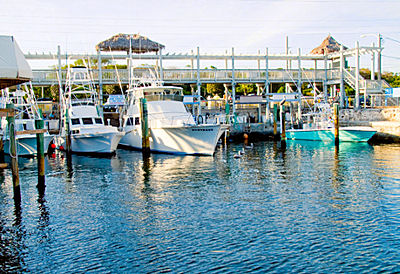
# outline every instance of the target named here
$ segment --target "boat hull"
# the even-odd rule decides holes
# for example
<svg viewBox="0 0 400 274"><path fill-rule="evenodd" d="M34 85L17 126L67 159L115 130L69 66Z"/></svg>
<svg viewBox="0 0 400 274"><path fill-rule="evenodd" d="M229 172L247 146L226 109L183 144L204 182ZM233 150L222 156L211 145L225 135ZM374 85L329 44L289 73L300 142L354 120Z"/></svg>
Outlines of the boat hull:
<svg viewBox="0 0 400 274"><path fill-rule="evenodd" d="M90 133L71 135L71 152L77 153L88 154L111 154L115 152L119 143L121 139L125 134L121 132L106 132L104 133ZM61 138L58 142L58 146L66 148L65 138Z"/></svg>
<svg viewBox="0 0 400 274"><path fill-rule="evenodd" d="M20 156L33 156L37 154L37 140L36 135L30 134L28 135L18 135L16 140L17 146L17 154ZM53 136L49 135L44 135L44 149L46 154L49 146L49 145L53 138ZM10 154L9 150L10 146L9 139L7 138L4 142L4 151L6 154Z"/></svg>
<svg viewBox="0 0 400 274"><path fill-rule="evenodd" d="M327 129L305 129L287 130L286 135L287 139L298 140L303 140L320 141L329 142L335 140L334 132L334 128ZM365 127L339 127L339 141L346 142L366 142L377 132L373 128Z"/></svg>
<svg viewBox="0 0 400 274"><path fill-rule="evenodd" d="M221 125L201 125L197 126L168 127L156 128L150 128L150 149L154 152L175 154L196 155L213 155L215 151L216 145L223 132L221 129ZM142 137L140 127L137 127L127 132L120 142L122 146L138 149L142 149Z"/></svg>

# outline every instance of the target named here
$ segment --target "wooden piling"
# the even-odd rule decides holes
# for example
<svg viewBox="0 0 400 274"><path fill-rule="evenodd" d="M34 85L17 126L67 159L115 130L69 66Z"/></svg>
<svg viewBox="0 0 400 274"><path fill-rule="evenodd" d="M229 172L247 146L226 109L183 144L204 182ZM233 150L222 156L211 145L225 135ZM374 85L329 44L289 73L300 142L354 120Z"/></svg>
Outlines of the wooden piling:
<svg viewBox="0 0 400 274"><path fill-rule="evenodd" d="M334 103L333 107L334 109L334 129L335 145L338 145L339 143L339 105L338 103Z"/></svg>
<svg viewBox="0 0 400 274"><path fill-rule="evenodd" d="M273 109L273 131L274 139L277 139L278 134L277 131L277 125L278 115L278 111L277 104L274 104Z"/></svg>
<svg viewBox="0 0 400 274"><path fill-rule="evenodd" d="M140 111L141 120L142 138L142 151L144 155L149 155L150 153L150 142L149 138L150 136L149 131L148 118L147 101L145 98L141 98L140 101L140 106L141 104Z"/></svg>
<svg viewBox="0 0 400 274"><path fill-rule="evenodd" d="M44 192L45 186L45 160L44 153L45 155L44 140L44 133L38 133L36 134L37 144L37 151L38 171L38 182L37 187L39 190L39 192ZM35 125L36 129L43 129L44 127L44 122L41 118L40 120L35 120Z"/></svg>
<svg viewBox="0 0 400 274"><path fill-rule="evenodd" d="M286 140L286 131L285 126L286 128L285 121L285 108L282 104L280 107L280 119L281 125L280 123L281 130L280 128L281 132L281 141L285 142Z"/></svg>
<svg viewBox="0 0 400 274"><path fill-rule="evenodd" d="M71 152L71 133L69 119L69 115L68 110L66 110L65 115L65 127L66 133L65 131L66 143L66 152L69 153Z"/></svg>
<svg viewBox="0 0 400 274"><path fill-rule="evenodd" d="M21 195L19 177L18 161L17 148L16 140L15 119L14 114L12 114L7 116L8 125L9 137L10 149L9 151L11 159L11 165L13 182L13 186L14 200L16 204L20 204L21 200ZM14 110L14 104L7 104L6 107L7 109Z"/></svg>

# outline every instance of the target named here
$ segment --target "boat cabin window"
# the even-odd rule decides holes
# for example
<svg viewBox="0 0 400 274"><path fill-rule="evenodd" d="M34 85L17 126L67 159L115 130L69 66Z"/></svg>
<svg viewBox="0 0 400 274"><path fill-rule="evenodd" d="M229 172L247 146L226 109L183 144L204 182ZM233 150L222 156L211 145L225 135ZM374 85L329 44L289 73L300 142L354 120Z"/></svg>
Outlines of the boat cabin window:
<svg viewBox="0 0 400 274"><path fill-rule="evenodd" d="M98 124L103 124L102 119L100 118L95 118L95 123Z"/></svg>
<svg viewBox="0 0 400 274"><path fill-rule="evenodd" d="M139 117L135 117L135 125L139 125L140 124L140 120Z"/></svg>
<svg viewBox="0 0 400 274"><path fill-rule="evenodd" d="M84 124L86 125L93 124L93 122L92 118L82 118L83 125Z"/></svg>
<svg viewBox="0 0 400 274"><path fill-rule="evenodd" d="M72 125L79 125L80 123L79 118L75 118L71 119L71 121Z"/></svg>
<svg viewBox="0 0 400 274"><path fill-rule="evenodd" d="M131 117L130 116L127 120L126 126L127 125L128 126L132 126L133 124L133 118Z"/></svg>

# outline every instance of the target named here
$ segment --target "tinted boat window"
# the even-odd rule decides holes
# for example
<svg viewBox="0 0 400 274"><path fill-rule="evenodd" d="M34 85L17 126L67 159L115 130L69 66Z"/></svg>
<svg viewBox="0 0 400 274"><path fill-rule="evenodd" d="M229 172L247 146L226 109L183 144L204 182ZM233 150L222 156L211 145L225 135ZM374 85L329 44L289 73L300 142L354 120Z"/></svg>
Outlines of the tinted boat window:
<svg viewBox="0 0 400 274"><path fill-rule="evenodd" d="M133 119L134 118L130 117L127 119L127 126L129 126L133 125Z"/></svg>
<svg viewBox="0 0 400 274"><path fill-rule="evenodd" d="M75 118L71 119L71 121L72 125L76 125L80 124L79 118Z"/></svg>
<svg viewBox="0 0 400 274"><path fill-rule="evenodd" d="M82 118L83 124L88 125L89 124L93 124L93 122L92 118Z"/></svg>
<svg viewBox="0 0 400 274"><path fill-rule="evenodd" d="M98 124L103 124L102 121L102 119L100 118L95 118L95 123Z"/></svg>
<svg viewBox="0 0 400 274"><path fill-rule="evenodd" d="M135 125L139 125L140 124L140 120L139 117L135 117Z"/></svg>

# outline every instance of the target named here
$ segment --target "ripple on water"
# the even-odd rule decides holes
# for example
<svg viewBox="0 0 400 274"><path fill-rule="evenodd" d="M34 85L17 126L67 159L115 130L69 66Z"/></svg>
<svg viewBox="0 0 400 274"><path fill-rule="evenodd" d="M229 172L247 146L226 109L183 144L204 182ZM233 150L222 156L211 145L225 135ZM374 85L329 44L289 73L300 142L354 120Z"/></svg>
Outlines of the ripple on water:
<svg viewBox="0 0 400 274"><path fill-rule="evenodd" d="M214 157L200 157L154 154L146 161L139 152L119 150L116 156L109 158L73 156L71 164L60 155L46 160L46 195L40 203L37 199L35 161L22 159L20 171L23 201L21 212L16 214L12 201L12 184L9 171L4 171L0 187L0 250L4 260L0 265L2 271L61 272L242 272L368 272L400 272L400 187L400 149L396 146L371 146L363 144L341 144L339 151L318 142L288 142L286 150L271 142L259 142L240 159L234 159L233 155L241 149L241 145L230 144L227 148L219 148Z"/></svg>

